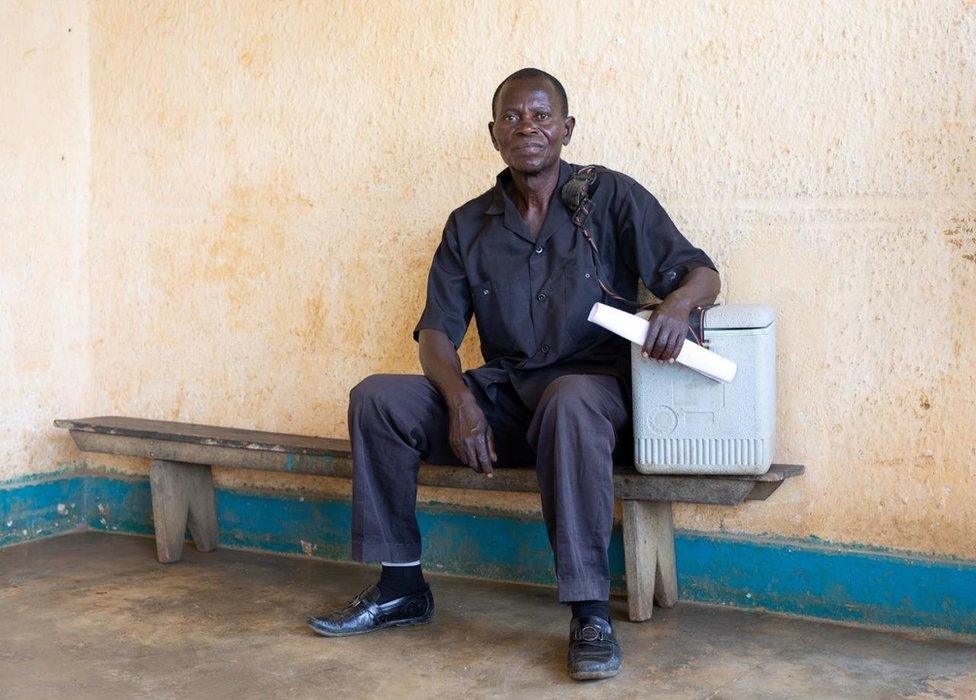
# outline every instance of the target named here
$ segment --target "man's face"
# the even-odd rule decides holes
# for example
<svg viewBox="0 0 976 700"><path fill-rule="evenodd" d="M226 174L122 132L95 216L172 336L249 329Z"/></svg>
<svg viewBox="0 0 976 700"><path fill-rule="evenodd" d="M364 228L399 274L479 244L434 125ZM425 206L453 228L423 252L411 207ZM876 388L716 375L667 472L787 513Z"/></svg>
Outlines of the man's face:
<svg viewBox="0 0 976 700"><path fill-rule="evenodd" d="M575 120L571 117L563 117L563 105L551 83L546 79L513 80L504 85L498 97L494 121L488 123L493 145L511 170L527 174L536 174L552 167L558 163L562 147L570 142Z"/></svg>

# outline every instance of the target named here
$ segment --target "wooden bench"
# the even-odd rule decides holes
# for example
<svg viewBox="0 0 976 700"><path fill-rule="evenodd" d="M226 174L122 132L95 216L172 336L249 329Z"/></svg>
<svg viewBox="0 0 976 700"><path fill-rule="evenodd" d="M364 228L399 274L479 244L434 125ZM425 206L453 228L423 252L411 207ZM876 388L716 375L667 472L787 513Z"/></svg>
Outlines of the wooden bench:
<svg viewBox="0 0 976 700"><path fill-rule="evenodd" d="M55 420L55 426L68 429L78 448L83 451L151 458L150 481L158 561L172 563L181 557L187 526L198 550L211 551L217 547L219 534L210 466L335 477L352 479L351 444L345 440L121 417L98 417L74 420ZM786 479L803 473L801 465L773 465L767 474L759 476L682 476L642 475L629 466L614 467L615 496L621 499L629 614L632 622L650 619L654 602L663 607L673 607L678 597L671 504L675 502L735 505L747 500L765 500ZM497 468L490 480L466 467L420 465L419 485L449 488L535 493L539 492L534 469Z"/></svg>

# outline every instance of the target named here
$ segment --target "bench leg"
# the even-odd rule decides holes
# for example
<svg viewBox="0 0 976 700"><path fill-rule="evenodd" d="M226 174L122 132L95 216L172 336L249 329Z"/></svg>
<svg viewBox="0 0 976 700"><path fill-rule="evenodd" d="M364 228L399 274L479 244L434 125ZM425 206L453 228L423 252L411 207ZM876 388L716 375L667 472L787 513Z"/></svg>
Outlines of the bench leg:
<svg viewBox="0 0 976 700"><path fill-rule="evenodd" d="M651 619L654 601L662 607L670 608L676 604L678 597L674 543L674 534L671 504L667 502L624 500L622 506L625 562L630 620L636 622Z"/></svg>
<svg viewBox="0 0 976 700"><path fill-rule="evenodd" d="M211 470L209 466L161 460L154 460L150 466L150 481L158 559L162 564L178 561L181 557L187 526L199 551L207 552L217 548L219 532L217 523Z"/></svg>

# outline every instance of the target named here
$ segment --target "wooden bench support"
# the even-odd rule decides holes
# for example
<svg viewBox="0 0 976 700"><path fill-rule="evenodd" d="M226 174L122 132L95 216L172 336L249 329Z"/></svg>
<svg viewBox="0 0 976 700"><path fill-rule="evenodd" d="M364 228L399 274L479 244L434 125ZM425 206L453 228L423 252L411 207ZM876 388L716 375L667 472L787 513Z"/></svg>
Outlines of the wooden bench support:
<svg viewBox="0 0 976 700"><path fill-rule="evenodd" d="M653 602L668 609L676 604L678 595L671 502L622 500L622 512L626 577L630 621L637 622L652 618Z"/></svg>
<svg viewBox="0 0 976 700"><path fill-rule="evenodd" d="M162 563L176 562L181 558L186 532L188 526L196 548L203 552L213 551L218 545L219 533L217 521L211 467L197 464L153 459L150 466L150 481L158 560Z"/></svg>

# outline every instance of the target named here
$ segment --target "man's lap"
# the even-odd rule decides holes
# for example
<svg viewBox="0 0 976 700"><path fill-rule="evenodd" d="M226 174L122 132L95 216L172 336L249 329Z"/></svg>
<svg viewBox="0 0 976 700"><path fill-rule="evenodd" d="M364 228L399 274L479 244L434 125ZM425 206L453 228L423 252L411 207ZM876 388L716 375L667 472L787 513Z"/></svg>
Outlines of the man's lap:
<svg viewBox="0 0 976 700"><path fill-rule="evenodd" d="M374 374L365 378L351 393L351 401L369 400L417 422L427 434L430 448L423 459L433 464L460 465L449 444L449 414L441 393L426 376L418 374ZM467 373L463 378L484 411L495 440L499 467L531 467L535 460L535 453L526 440L526 434L536 412L541 409L542 403L535 411L525 406L510 381L493 384L493 396L489 397ZM607 375L564 375L551 383L546 391L547 398L571 393L576 401L591 394L594 401L609 411L619 402L627 402L627 395L616 379ZM630 433L628 424L618 434L618 448L623 447L620 443L621 433Z"/></svg>

